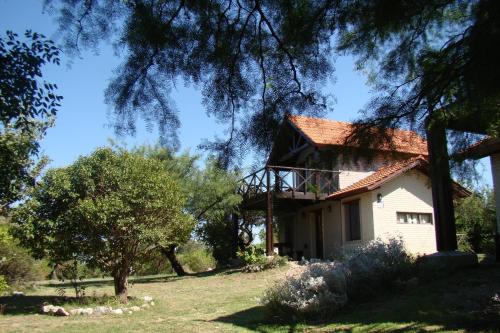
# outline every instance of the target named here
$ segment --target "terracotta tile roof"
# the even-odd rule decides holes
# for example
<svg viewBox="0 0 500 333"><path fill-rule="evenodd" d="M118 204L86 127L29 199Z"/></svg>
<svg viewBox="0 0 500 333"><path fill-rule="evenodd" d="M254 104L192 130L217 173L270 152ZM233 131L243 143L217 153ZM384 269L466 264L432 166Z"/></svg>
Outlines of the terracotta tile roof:
<svg viewBox="0 0 500 333"><path fill-rule="evenodd" d="M428 162L422 155L405 160L395 162L381 168L369 176L360 180L345 188L331 194L326 198L334 200L369 191L379 187L379 186L388 181L411 169L421 166L426 166Z"/></svg>
<svg viewBox="0 0 500 333"><path fill-rule="evenodd" d="M417 168L424 173L427 174L428 161L426 157L420 155L403 161L398 161L386 166L382 167L372 174L356 182L349 186L331 194L326 198L329 200L336 200L373 190L379 187L383 184L412 169ZM471 195L470 191L456 182L452 180L452 187L454 198L462 198Z"/></svg>
<svg viewBox="0 0 500 333"><path fill-rule="evenodd" d="M289 116L289 121L313 143L318 146L334 145L343 146L346 138L351 132L353 128L351 123L299 116ZM428 155L427 144L423 138L413 131L401 130L397 129L395 130L390 130L393 144L396 151L410 154L421 155ZM392 148L386 145L383 147L377 147L378 150L390 151Z"/></svg>

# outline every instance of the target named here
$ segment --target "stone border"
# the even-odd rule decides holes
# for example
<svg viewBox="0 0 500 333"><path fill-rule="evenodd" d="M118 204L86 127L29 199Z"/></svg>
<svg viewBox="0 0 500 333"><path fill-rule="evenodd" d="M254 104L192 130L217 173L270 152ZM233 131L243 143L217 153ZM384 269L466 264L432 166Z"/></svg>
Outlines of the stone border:
<svg viewBox="0 0 500 333"><path fill-rule="evenodd" d="M142 299L144 303L140 306L123 307L119 308L113 308L109 306L98 306L94 308L89 307L85 308L77 308L66 311L63 307L59 306L50 305L50 304L42 306L41 311L42 314L58 316L66 316L89 315L98 316L110 314L118 315L122 315L126 313L131 314L134 312L137 312L155 305L154 299L150 296L144 296Z"/></svg>

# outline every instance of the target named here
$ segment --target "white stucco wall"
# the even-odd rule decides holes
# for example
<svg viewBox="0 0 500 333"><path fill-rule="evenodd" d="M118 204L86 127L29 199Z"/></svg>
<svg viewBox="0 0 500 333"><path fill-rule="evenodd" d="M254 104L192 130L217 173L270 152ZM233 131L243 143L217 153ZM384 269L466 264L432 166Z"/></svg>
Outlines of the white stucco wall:
<svg viewBox="0 0 500 333"><path fill-rule="evenodd" d="M402 236L406 246L409 251L416 254L426 254L436 252L435 229L435 223L433 213L432 198L432 194L428 177L418 171L412 170L383 185L378 190L371 191L374 223L374 233L375 237L386 238L392 236ZM426 213L432 214L432 218L433 224L408 224L398 223L397 218L397 212ZM377 194L382 193L382 206L377 201Z"/></svg>
<svg viewBox="0 0 500 333"><path fill-rule="evenodd" d="M339 189L342 189L362 179L367 177L374 173L371 171L341 171L339 175Z"/></svg>
<svg viewBox="0 0 500 333"><path fill-rule="evenodd" d="M342 244L342 232L340 220L340 203L335 201L324 201L320 203L306 207L298 212L296 216L295 235L295 240L294 245L296 251L303 251L305 258L317 257L316 249L314 212L320 210L322 213L323 237L323 257L328 259L336 255L339 251Z"/></svg>
<svg viewBox="0 0 500 333"><path fill-rule="evenodd" d="M372 197L371 193L365 193L360 195L349 197L341 200L341 209L342 245L344 249L355 247L374 239L373 215L372 202ZM344 204L354 200L359 200L360 220L360 224L361 240L349 241L347 240L346 225L346 210Z"/></svg>
<svg viewBox="0 0 500 333"><path fill-rule="evenodd" d="M358 246L377 237L384 239L395 236L402 236L408 250L415 254L424 254L436 252L435 234L432 201L432 195L429 180L427 176L417 171L410 171L370 192L336 201L326 201L303 208L296 214L294 232L294 244L295 250L302 251L305 258L317 257L314 230L314 211L322 209L324 258L332 258L339 254L341 248L347 249ZM360 215L361 241L347 241L345 229L345 208L343 204L353 200L359 200ZM428 213L432 215L433 224L402 224L397 222L397 212ZM382 205L377 202L377 193L382 193Z"/></svg>

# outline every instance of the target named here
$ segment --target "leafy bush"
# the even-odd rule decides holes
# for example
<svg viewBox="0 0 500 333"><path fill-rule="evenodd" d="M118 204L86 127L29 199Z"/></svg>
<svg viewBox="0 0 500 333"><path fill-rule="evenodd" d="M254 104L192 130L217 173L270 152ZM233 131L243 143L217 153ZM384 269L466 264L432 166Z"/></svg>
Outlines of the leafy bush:
<svg viewBox="0 0 500 333"><path fill-rule="evenodd" d="M140 276L150 275L165 274L170 274L174 272L170 263L165 256L158 250L154 250L143 260L137 263L133 268L133 275Z"/></svg>
<svg viewBox="0 0 500 333"><path fill-rule="evenodd" d="M471 196L455 201L455 211L457 230L462 236L458 238L458 246L460 251L471 251L477 253L495 253L494 234L496 219L494 196L492 189L487 188L479 192L474 192Z"/></svg>
<svg viewBox="0 0 500 333"><path fill-rule="evenodd" d="M276 255L274 256L266 256L265 251L263 247L259 245L250 245L245 250L238 253L238 257L244 262L245 266L243 270L246 272L257 272L278 267L283 266L287 263L288 259L289 258Z"/></svg>
<svg viewBox="0 0 500 333"><path fill-rule="evenodd" d="M21 247L18 243L8 232L9 228L8 224L0 224L0 273L11 287L18 289L24 287L28 282L43 279L47 276L49 270L45 261L36 260L32 258L27 249Z"/></svg>
<svg viewBox="0 0 500 333"><path fill-rule="evenodd" d="M207 247L201 243L193 241L190 241L179 248L178 254L178 258L180 262L185 268L194 273L207 271L212 269L216 267L216 261L212 255L211 251Z"/></svg>
<svg viewBox="0 0 500 333"><path fill-rule="evenodd" d="M2 296L9 288L9 287L5 278L3 275L0 275L0 296Z"/></svg>
<svg viewBox="0 0 500 333"><path fill-rule="evenodd" d="M250 265L255 264L262 263L264 258L266 257L265 253L265 249L260 245L251 245L247 247L242 251L239 251L237 255L243 261L245 265Z"/></svg>
<svg viewBox="0 0 500 333"><path fill-rule="evenodd" d="M298 266L292 269L285 278L266 291L263 301L273 312L283 315L287 315L292 314L301 316L305 315L318 314L323 315L336 310L344 306L348 302L347 287L348 278L350 274L345 265L339 262L325 262L321 263L314 263L303 266Z"/></svg>
<svg viewBox="0 0 500 333"><path fill-rule="evenodd" d="M246 265L243 269L244 272L258 272L283 266L288 262L288 258L287 257L275 255L276 256L265 256L260 259L255 263L254 264Z"/></svg>
<svg viewBox="0 0 500 333"><path fill-rule="evenodd" d="M347 252L344 261L349 268L352 274L349 282L349 297L363 298L372 296L380 290L380 287L389 287L396 281L409 279L415 272L413 271L415 259L406 251L402 238L391 238L385 241L377 239L357 248Z"/></svg>
<svg viewBox="0 0 500 333"><path fill-rule="evenodd" d="M382 290L388 290L385 287L408 280L414 273L414 260L406 251L401 239L393 238L385 242L379 239L349 251L342 260L330 262L307 262L291 270L283 280L279 281L265 292L263 302L273 312L279 315L288 315L303 316L318 315L323 316L333 314L350 300L372 296Z"/></svg>

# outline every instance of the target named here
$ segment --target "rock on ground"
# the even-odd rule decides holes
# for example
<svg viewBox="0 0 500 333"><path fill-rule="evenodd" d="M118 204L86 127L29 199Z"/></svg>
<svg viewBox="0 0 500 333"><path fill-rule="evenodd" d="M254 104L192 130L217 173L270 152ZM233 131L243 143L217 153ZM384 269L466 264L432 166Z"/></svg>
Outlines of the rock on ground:
<svg viewBox="0 0 500 333"><path fill-rule="evenodd" d="M115 309L111 310L111 313L114 314L121 315L123 314L123 310L121 309Z"/></svg>

